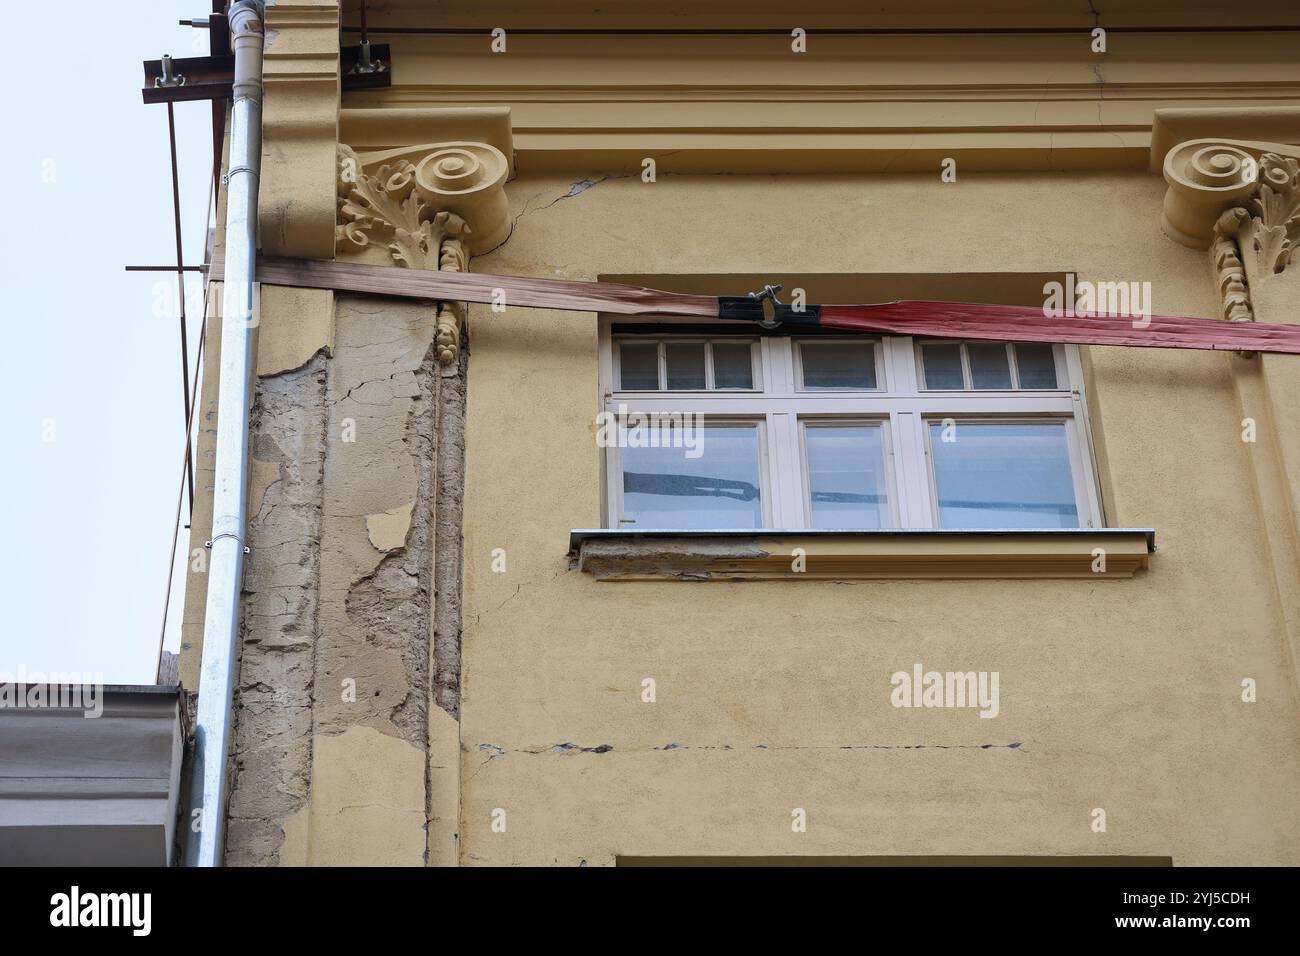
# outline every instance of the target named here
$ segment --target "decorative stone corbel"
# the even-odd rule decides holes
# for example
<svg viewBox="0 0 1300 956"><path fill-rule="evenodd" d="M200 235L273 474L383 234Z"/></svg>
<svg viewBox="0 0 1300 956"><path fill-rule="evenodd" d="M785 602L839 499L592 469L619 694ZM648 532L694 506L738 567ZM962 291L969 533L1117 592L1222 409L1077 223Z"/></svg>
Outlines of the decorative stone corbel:
<svg viewBox="0 0 1300 956"><path fill-rule="evenodd" d="M338 252L360 251L382 242L394 261L411 268L466 272L471 256L489 251L506 240L512 227L504 187L509 170L505 156L496 147L482 143L457 142L386 151L361 157L347 145L338 145L338 221L335 246ZM456 362L465 315L465 304L453 301L438 306L436 345L439 362L446 367Z"/></svg>
<svg viewBox="0 0 1300 956"><path fill-rule="evenodd" d="M1169 151L1164 161L1164 177L1169 185L1164 202L1163 230L1174 240L1194 248L1209 248L1221 300L1221 316L1231 321L1253 321L1254 315L1250 289L1282 271L1295 259L1300 227L1300 148L1280 144L1203 139L1184 142Z"/></svg>

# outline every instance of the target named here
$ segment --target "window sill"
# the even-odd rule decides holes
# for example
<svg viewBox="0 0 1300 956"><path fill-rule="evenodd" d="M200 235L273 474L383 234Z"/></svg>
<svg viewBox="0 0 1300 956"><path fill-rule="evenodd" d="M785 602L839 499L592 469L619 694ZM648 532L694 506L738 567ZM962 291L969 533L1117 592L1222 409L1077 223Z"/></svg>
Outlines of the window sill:
<svg viewBox="0 0 1300 956"><path fill-rule="evenodd" d="M1127 578L1148 566L1149 554L1155 550L1154 529L1109 528L1105 529L973 530L899 529L854 531L829 530L690 531L603 529L570 532L570 565L600 580L686 580L690 581L802 579ZM1104 570L1093 571L1098 549L1104 551ZM804 570L794 571L797 549L804 551Z"/></svg>

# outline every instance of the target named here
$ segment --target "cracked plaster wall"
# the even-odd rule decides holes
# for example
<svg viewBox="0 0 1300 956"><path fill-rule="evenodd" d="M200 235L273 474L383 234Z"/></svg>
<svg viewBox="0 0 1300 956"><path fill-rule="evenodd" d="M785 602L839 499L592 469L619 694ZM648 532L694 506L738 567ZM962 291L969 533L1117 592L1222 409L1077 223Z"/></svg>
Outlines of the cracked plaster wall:
<svg viewBox="0 0 1300 956"><path fill-rule="evenodd" d="M227 857L229 864L420 864L454 859L454 787L449 810L447 776L455 766L458 647L456 630L449 635L451 649L439 655L433 642L435 611L435 532L459 539L459 508L436 524L435 488L459 483L458 475L438 476L439 467L457 471L463 452L463 428L438 412L445 386L454 420L463 406L463 367L441 376L432 349L435 316L428 305L332 295L329 342L298 369L277 368L301 347L278 341L291 313L264 310L260 342L276 360L261 366L252 423L251 548L246 577L236 738ZM293 328L304 341L321 338L320 321L306 321ZM436 661L445 694L430 713ZM455 455L439 455L439 433L453 435ZM427 846L432 831L442 843Z"/></svg>
<svg viewBox="0 0 1300 956"><path fill-rule="evenodd" d="M602 525L596 318L586 313L473 308L474 382L468 405L462 713L462 863L608 865L619 855L1153 855L1201 865L1300 863L1300 747L1295 690L1250 476L1229 356L1131 348L1087 350L1094 428L1106 454L1112 525L1155 526L1161 543L1149 573L1124 581L600 582L566 565L568 530ZM517 226L508 244L476 261L476 272L587 280L610 274L1075 272L1092 277L1156 277L1154 309L1165 314L1213 315L1216 305L1203 254L1170 243L1159 232L1163 182L1144 173L978 174L947 185L936 176L675 175L661 171L656 184L629 177L523 174L508 186ZM993 720L965 711L892 708L890 674L920 661L926 668L1000 671L1002 712ZM1255 705L1239 701L1242 676L1269 688ZM791 808L807 810L807 833L791 832ZM1090 811L1107 810L1108 832L1092 833ZM641 702L643 678L656 679L656 703ZM506 571L493 571L494 549L505 549ZM1195 493L1186 493L1188 462L1195 462Z"/></svg>

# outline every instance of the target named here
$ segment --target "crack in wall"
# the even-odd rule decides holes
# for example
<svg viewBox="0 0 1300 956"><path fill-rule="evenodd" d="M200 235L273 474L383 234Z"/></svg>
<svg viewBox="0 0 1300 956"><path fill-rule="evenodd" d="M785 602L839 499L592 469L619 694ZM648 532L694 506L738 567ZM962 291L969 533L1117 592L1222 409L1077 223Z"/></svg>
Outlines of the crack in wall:
<svg viewBox="0 0 1300 956"><path fill-rule="evenodd" d="M1023 741L1006 743L956 744L900 744L792 745L774 746L764 743L749 745L753 749L772 751L787 751L922 750L927 749L950 750L1023 750ZM478 749L485 757L468 779L472 780L488 763L512 753L534 756L548 755L604 754L616 751L614 746L606 743L595 746L585 746L567 742L547 746L507 749L493 743L479 743ZM618 752L625 754L633 753L664 752L682 750L737 751L731 744L689 745L673 742L660 746L635 748L626 748Z"/></svg>

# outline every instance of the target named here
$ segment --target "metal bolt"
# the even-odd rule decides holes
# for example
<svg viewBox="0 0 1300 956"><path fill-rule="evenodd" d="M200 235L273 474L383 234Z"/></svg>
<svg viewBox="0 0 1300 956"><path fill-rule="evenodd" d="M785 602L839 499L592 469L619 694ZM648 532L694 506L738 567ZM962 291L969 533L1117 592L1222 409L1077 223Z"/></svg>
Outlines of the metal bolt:
<svg viewBox="0 0 1300 956"><path fill-rule="evenodd" d="M173 61L170 55L164 54L161 59L162 75L155 79L155 87L174 87L184 85L186 81L185 76L174 73Z"/></svg>
<svg viewBox="0 0 1300 956"><path fill-rule="evenodd" d="M360 44L360 51L358 61L350 72L357 74L369 74L383 71L385 65L373 61L371 55L371 46L368 39L361 39Z"/></svg>

